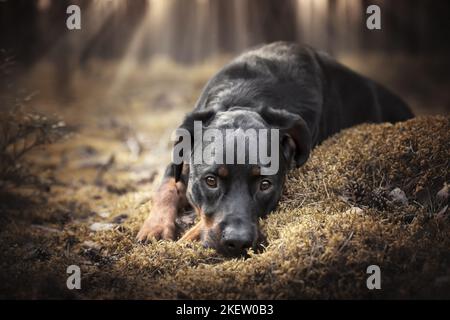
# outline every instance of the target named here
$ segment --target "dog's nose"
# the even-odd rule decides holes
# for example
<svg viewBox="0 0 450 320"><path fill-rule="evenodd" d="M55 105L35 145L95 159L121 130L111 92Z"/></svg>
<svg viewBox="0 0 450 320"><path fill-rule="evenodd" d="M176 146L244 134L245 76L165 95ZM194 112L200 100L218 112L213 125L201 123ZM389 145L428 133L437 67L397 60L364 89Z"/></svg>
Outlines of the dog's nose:
<svg viewBox="0 0 450 320"><path fill-rule="evenodd" d="M222 242L227 251L234 254L238 254L243 252L246 249L251 247L253 242L251 238L247 236L229 235L231 236L228 236L224 237Z"/></svg>

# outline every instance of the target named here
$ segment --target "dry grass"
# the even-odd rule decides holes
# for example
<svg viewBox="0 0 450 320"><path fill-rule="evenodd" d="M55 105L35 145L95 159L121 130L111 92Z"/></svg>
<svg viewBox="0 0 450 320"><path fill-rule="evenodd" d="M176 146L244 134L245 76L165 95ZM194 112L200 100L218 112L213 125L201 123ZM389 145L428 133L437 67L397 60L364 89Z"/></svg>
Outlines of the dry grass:
<svg viewBox="0 0 450 320"><path fill-rule="evenodd" d="M5 50L0 49L0 83L2 83L0 90L0 190L13 186L24 185L31 185L43 189L47 188L46 183L37 176L32 174L28 169L28 165L24 159L31 151L53 143L63 138L68 136L69 130L64 122L54 115L49 116L38 112L34 110L30 107L30 103L33 99L34 93L30 93L16 84L14 75L15 61L14 56Z"/></svg>
<svg viewBox="0 0 450 320"><path fill-rule="evenodd" d="M151 205L147 200L154 177L132 179L129 172L138 172L135 166L123 166L129 159L121 157L121 146L110 146L108 150L116 150L115 162L104 170L100 183L97 178L98 166L80 166L73 162L56 172L63 183L53 188L49 198L30 197L22 192L14 192L15 206L1 205L0 247L2 251L0 285L0 297L48 298L239 298L450 298L450 219L447 211L448 199L435 197L437 193L450 179L450 118L439 116L416 118L401 124L362 125L345 131L329 139L314 150L310 159L304 167L291 173L279 208L261 223L268 240L267 248L260 254L251 253L248 259L225 259L195 243L155 242L145 246L136 244L134 238ZM80 265L82 272L82 291L66 290L66 267L71 264ZM366 267L372 264L380 265L382 274L382 290L369 291L366 287ZM113 222L113 229L94 232L88 228L93 221ZM83 143L80 139L56 148L59 152L75 152ZM407 203L393 200L389 192L398 187L406 193ZM105 152L98 146L98 153L108 155L104 144ZM99 160L101 165L107 166L108 160ZM109 185L124 191L107 189Z"/></svg>

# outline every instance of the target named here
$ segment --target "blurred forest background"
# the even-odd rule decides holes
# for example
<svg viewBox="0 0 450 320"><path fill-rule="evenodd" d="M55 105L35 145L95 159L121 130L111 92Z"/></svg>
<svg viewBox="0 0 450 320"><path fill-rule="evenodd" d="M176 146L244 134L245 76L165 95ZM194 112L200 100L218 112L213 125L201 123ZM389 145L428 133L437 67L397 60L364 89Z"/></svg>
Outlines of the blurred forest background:
<svg viewBox="0 0 450 320"><path fill-rule="evenodd" d="M104 76L97 79L96 88L108 89L99 92L123 96L124 85L141 73L137 86L154 67L151 63L160 58L188 66L217 63L217 68L233 55L255 45L280 40L295 41L328 51L349 66L383 83L404 97L420 113L450 111L450 99L447 92L450 77L447 58L450 51L449 22L450 3L446 1L399 0L395 1L367 0L184 0L3 0L0 4L0 48L15 58L16 68L14 74L35 81L27 84L31 90L40 92L41 97L57 96L69 102L73 98L90 94L77 85L77 77ZM67 6L71 4L80 5L82 15L82 30L69 31L65 26ZM371 3L381 7L382 30L367 30L366 25L366 9ZM43 83L43 78L50 83Z"/></svg>

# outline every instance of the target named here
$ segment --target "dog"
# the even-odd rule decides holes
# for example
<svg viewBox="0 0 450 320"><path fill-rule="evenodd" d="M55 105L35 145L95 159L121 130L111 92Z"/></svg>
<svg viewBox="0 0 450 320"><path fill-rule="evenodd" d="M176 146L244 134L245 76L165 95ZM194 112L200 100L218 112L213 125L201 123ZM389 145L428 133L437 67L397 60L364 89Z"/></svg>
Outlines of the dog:
<svg viewBox="0 0 450 320"><path fill-rule="evenodd" d="M180 127L192 133L195 121L201 121L204 128L212 128L222 131L226 129L270 129L275 128L279 130L279 167L277 173L270 175L261 174L263 164L215 164L195 163L192 159L193 152L181 163L169 163L153 201L153 207L137 236L138 241L144 242L152 238L168 240L174 240L176 236L175 220L179 211L190 204L201 220L182 237L181 241L200 240L205 247L210 247L227 256L238 256L244 254L248 248L256 248L261 238L257 221L274 210L281 196L287 173L290 169L302 166L308 159L311 149L325 139L343 129L362 123L398 122L414 117L409 107L398 97L380 85L338 63L325 53L292 43L277 42L258 47L242 54L225 66L206 84L193 111L186 115Z"/></svg>

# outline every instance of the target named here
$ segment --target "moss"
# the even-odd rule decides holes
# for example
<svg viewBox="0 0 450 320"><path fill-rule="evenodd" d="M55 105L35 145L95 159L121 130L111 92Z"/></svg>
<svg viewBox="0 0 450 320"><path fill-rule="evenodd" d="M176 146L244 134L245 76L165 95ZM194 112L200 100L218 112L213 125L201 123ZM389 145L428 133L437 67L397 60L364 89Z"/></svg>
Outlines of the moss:
<svg viewBox="0 0 450 320"><path fill-rule="evenodd" d="M136 243L134 238L152 203L138 200L148 186L138 186L125 195L99 193L108 199L107 209L112 213L110 219L126 212L130 217L112 230L91 233L86 222L75 218L69 223L51 219L53 232L30 227L19 220L9 219L0 236L3 258L1 262L1 296L28 297L125 298L191 298L195 299L282 298L450 298L450 219L444 208L449 202L436 199L437 192L449 181L450 137L450 117L428 116L396 124L367 124L348 129L330 138L315 149L306 165L290 174L283 197L277 210L260 223L269 243L262 253L250 253L249 259L224 259L211 250L205 250L197 243L155 242L145 246ZM65 289L65 268L72 263L80 265L82 272L82 290L72 293ZM382 273L382 290L369 291L366 286L366 268L372 264L379 265ZM396 188L402 189L408 202L396 202L389 193ZM73 212L95 210L95 203L89 200L89 205L73 205Z"/></svg>

